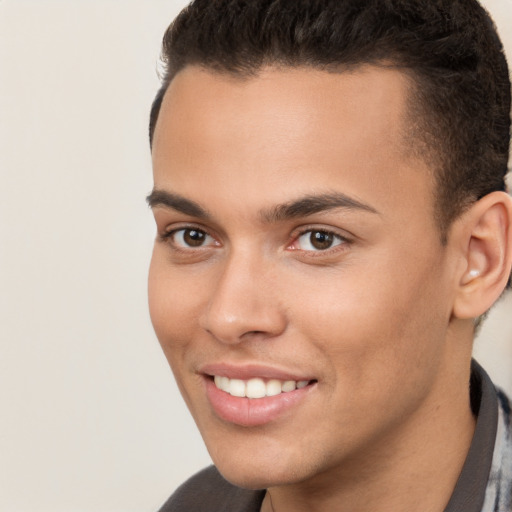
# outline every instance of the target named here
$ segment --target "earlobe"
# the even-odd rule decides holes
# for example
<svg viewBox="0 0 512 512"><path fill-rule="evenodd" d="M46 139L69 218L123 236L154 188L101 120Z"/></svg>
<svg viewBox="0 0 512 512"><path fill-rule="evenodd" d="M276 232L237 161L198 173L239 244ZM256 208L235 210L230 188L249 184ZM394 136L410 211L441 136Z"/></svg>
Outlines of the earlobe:
<svg viewBox="0 0 512 512"><path fill-rule="evenodd" d="M499 297L505 288L510 275L512 264L512 198L504 192L494 192L487 195L473 205L464 215L461 220L463 227L459 233L462 238L463 258L464 262L453 309L454 317L462 319L477 318L488 310Z"/></svg>

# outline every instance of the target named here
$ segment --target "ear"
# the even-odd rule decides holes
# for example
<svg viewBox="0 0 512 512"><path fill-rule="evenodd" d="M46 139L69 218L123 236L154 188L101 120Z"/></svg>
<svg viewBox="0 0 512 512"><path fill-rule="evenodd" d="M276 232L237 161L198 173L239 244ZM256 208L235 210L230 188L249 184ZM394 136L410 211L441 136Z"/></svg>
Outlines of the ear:
<svg viewBox="0 0 512 512"><path fill-rule="evenodd" d="M456 230L456 234L459 238L457 246L461 249L461 261L458 287L453 307L453 315L457 318L463 319L476 318L485 313L494 303L498 299L505 288L510 277L512 262L512 199L506 192L492 192L475 203L462 217Z"/></svg>

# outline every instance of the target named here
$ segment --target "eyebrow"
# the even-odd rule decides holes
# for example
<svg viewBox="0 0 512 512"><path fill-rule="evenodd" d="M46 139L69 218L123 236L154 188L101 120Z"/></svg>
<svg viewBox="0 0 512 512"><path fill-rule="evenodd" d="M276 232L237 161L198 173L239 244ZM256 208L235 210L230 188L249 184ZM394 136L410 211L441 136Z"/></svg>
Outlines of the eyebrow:
<svg viewBox="0 0 512 512"><path fill-rule="evenodd" d="M371 206L339 192L335 192L316 195L315 194L304 196L296 200L281 204L260 212L260 216L265 223L275 223L296 218L305 217L318 213L340 208L348 210L364 211L375 214L380 214L377 210ZM155 188L145 199L151 208L161 206L172 209L187 215L202 219L211 219L211 214L197 203L177 194Z"/></svg>
<svg viewBox="0 0 512 512"><path fill-rule="evenodd" d="M342 208L348 210L364 211L375 214L379 213L375 208L339 192L329 193L317 195L308 195L293 201L272 207L271 209L262 212L262 216L265 221L270 223L307 216L335 209Z"/></svg>
<svg viewBox="0 0 512 512"><path fill-rule="evenodd" d="M157 189L153 189L153 191L145 198L150 208L161 206L175 210L184 214L202 219L208 219L212 216L203 208L199 204L180 195Z"/></svg>

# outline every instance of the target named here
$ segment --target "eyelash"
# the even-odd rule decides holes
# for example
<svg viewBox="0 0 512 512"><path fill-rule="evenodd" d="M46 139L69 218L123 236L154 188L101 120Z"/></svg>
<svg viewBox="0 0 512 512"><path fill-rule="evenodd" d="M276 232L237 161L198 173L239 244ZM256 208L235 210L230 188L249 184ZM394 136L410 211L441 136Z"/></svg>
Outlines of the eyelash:
<svg viewBox="0 0 512 512"><path fill-rule="evenodd" d="M292 242L285 247L292 251L296 251L309 257L314 257L325 256L338 251L345 249L345 246L351 243L349 239L332 230L315 227L306 227L293 236ZM164 233L159 237L162 242L169 243L174 251L188 253L191 251L196 251L210 247L217 247L221 245L207 230L191 225L176 228ZM311 250L297 248L291 247L299 241L302 236L309 234L320 233L327 237L331 237L333 240L339 242L325 249ZM177 244L173 239L178 232L194 232L194 231L201 234L206 237L210 237L215 243L211 245L186 246Z"/></svg>
<svg viewBox="0 0 512 512"><path fill-rule="evenodd" d="M308 227L302 229L298 234L294 236L292 242L286 247L294 251L297 251L303 254L307 254L308 257L319 257L326 256L338 251L346 249L346 245L350 244L351 242L348 238L332 230L316 227ZM331 245L325 249L311 250L296 248L291 247L295 244L305 235L310 234L310 238L315 233L321 233L323 236L330 237L336 245Z"/></svg>
<svg viewBox="0 0 512 512"><path fill-rule="evenodd" d="M211 235L204 229L194 226L184 226L169 231L164 233L160 236L160 240L164 242L169 243L175 251L184 251L182 252L194 251L205 248L209 246L200 245L196 247L191 246L187 247L178 245L173 239L176 234L180 232L195 232L211 238L215 241L215 237ZM217 241L215 245L220 245Z"/></svg>

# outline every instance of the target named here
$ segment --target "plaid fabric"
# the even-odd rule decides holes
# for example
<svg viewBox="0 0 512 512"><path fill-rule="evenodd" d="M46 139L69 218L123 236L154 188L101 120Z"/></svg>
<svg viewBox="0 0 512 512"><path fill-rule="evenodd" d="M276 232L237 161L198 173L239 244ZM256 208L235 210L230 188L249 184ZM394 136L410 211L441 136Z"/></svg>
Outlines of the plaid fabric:
<svg viewBox="0 0 512 512"><path fill-rule="evenodd" d="M497 432L490 474L485 495L485 499L482 512L512 512L512 423L511 404L508 398L500 391L498 391L498 419Z"/></svg>

